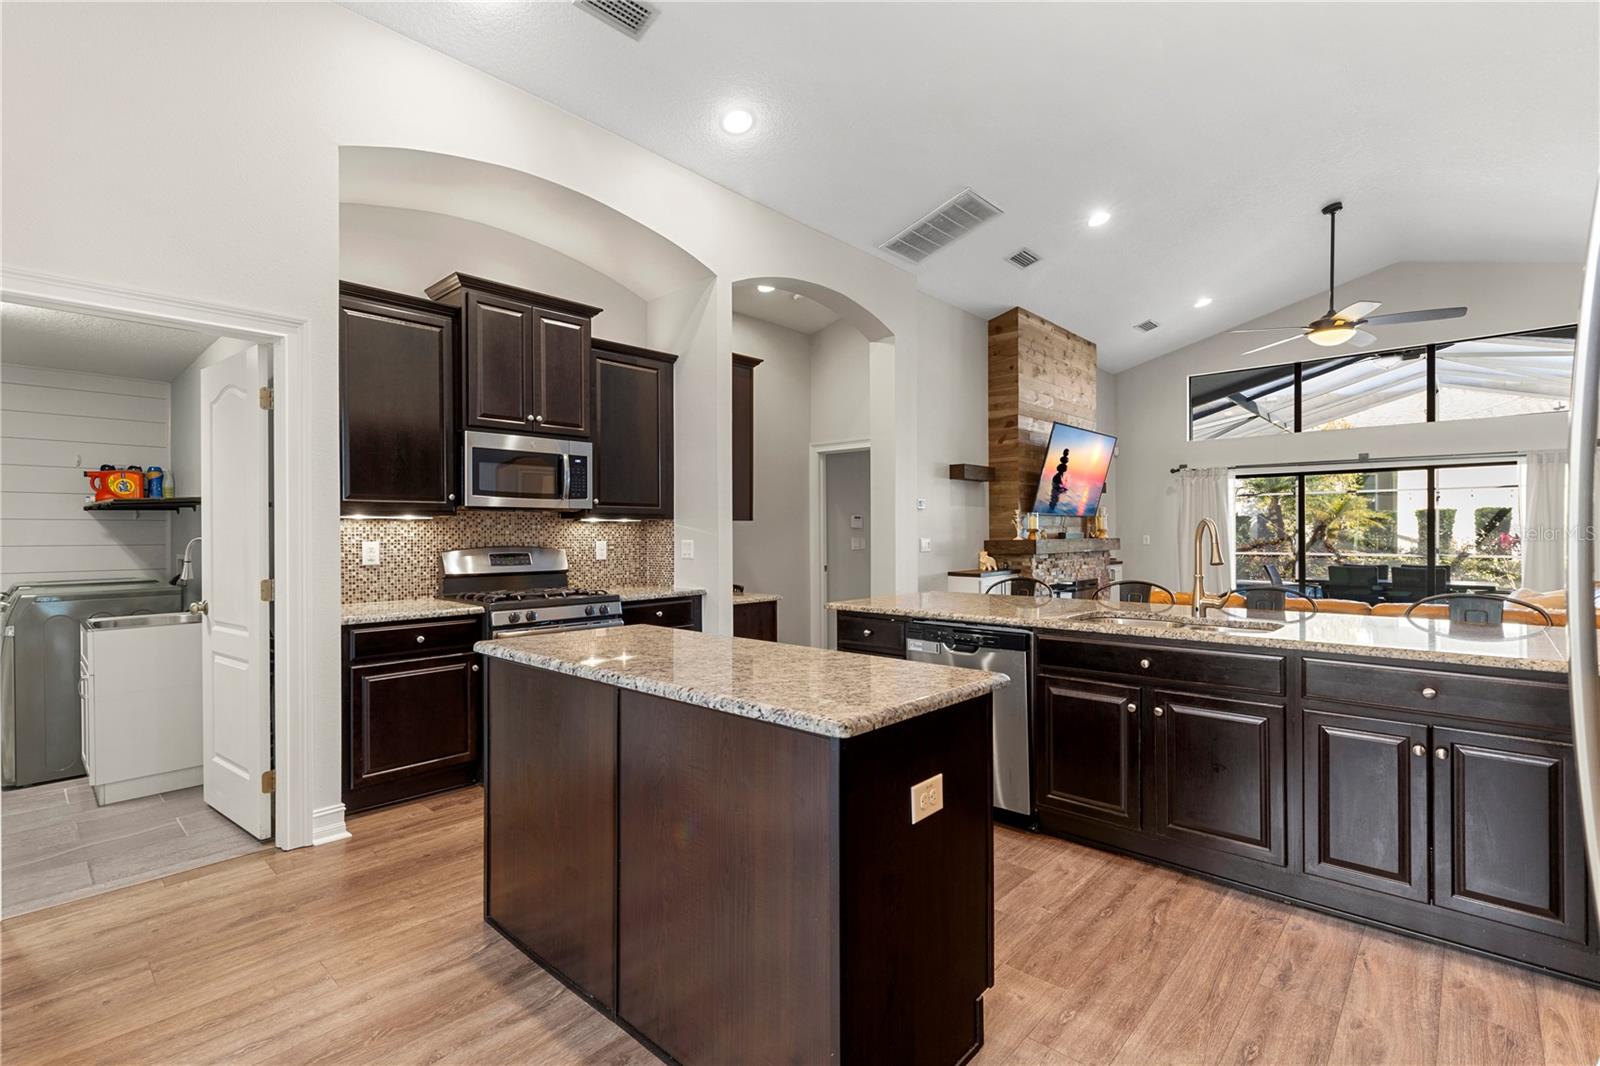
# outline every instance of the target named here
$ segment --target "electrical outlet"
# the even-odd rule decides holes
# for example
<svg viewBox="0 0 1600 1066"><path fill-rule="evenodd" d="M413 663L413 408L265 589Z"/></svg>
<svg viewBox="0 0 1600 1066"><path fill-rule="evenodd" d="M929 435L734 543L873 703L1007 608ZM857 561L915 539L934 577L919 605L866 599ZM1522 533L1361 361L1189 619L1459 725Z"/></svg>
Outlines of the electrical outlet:
<svg viewBox="0 0 1600 1066"><path fill-rule="evenodd" d="M931 538L923 537L919 539L919 551L923 553L927 553L932 551L932 542Z"/></svg>
<svg viewBox="0 0 1600 1066"><path fill-rule="evenodd" d="M941 810L943 806L943 780L942 772L911 786L911 823L915 824Z"/></svg>
<svg viewBox="0 0 1600 1066"><path fill-rule="evenodd" d="M695 545L693 539L685 539L681 541L681 548L680 553L682 558L687 559L694 559L695 555Z"/></svg>
<svg viewBox="0 0 1600 1066"><path fill-rule="evenodd" d="M603 561L607 559L607 554L608 546L606 540L602 539L597 539L594 543L594 557L596 561Z"/></svg>
<svg viewBox="0 0 1600 1066"><path fill-rule="evenodd" d="M926 510L927 502L925 498L917 497L915 503L915 509L919 511Z"/></svg>
<svg viewBox="0 0 1600 1066"><path fill-rule="evenodd" d="M373 540L363 540L361 554L361 564L365 567L375 567L381 564L381 546L379 541Z"/></svg>

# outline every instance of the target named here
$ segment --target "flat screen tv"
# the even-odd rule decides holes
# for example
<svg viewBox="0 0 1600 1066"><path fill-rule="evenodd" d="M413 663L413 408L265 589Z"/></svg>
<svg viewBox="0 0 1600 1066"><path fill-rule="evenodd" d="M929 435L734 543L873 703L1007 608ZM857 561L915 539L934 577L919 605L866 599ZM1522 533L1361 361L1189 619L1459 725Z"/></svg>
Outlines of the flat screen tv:
<svg viewBox="0 0 1600 1066"><path fill-rule="evenodd" d="M1115 437L1055 422L1047 444L1045 460L1037 482L1033 507L1033 513L1073 517L1093 517L1097 512L1116 441Z"/></svg>

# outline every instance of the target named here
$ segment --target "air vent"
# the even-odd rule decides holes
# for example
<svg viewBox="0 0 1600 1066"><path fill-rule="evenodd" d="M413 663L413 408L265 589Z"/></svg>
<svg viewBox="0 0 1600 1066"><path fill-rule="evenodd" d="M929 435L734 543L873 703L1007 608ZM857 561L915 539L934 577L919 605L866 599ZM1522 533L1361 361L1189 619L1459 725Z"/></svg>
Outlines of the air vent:
<svg viewBox="0 0 1600 1066"><path fill-rule="evenodd" d="M639 40L659 12L655 7L637 0L575 0L576 6L635 40Z"/></svg>
<svg viewBox="0 0 1600 1066"><path fill-rule="evenodd" d="M1007 257L1008 261L1019 268L1026 269L1039 261L1039 255L1024 247Z"/></svg>
<svg viewBox="0 0 1600 1066"><path fill-rule="evenodd" d="M920 263L933 253L951 243L982 223L1002 213L1000 209L976 193L968 187L879 246L913 263Z"/></svg>
<svg viewBox="0 0 1600 1066"><path fill-rule="evenodd" d="M1133 327L1142 332L1148 333L1158 328L1159 324L1152 320L1146 319Z"/></svg>

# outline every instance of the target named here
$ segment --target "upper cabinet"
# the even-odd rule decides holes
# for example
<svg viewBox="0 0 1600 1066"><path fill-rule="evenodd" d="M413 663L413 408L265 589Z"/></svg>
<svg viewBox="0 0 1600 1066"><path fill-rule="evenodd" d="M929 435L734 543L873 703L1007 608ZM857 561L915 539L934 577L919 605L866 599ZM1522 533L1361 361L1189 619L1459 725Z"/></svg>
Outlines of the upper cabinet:
<svg viewBox="0 0 1600 1066"><path fill-rule="evenodd" d="M761 363L760 359L735 353L733 358L732 389L732 471L733 521L749 521L753 518L754 468L754 370Z"/></svg>
<svg viewBox="0 0 1600 1066"><path fill-rule="evenodd" d="M591 320L601 309L455 272L427 288L428 296L461 312L463 428L582 437L591 435Z"/></svg>
<svg viewBox="0 0 1600 1066"><path fill-rule="evenodd" d="M344 282L340 291L341 510L345 514L379 515L445 513L455 509L458 489L453 409L456 372L456 319L450 309L421 299Z"/></svg>
<svg viewBox="0 0 1600 1066"><path fill-rule="evenodd" d="M615 342L595 340L593 347L594 514L639 517L672 517L674 492L673 473L673 355Z"/></svg>

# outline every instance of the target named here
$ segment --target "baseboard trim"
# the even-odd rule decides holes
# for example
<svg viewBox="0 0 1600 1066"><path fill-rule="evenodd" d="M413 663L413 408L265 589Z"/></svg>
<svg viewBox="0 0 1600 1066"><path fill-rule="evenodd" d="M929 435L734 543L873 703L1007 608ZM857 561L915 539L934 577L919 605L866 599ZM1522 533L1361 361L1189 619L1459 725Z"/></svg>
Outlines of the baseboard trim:
<svg viewBox="0 0 1600 1066"><path fill-rule="evenodd" d="M312 827L311 842L313 846L320 845L346 839L351 836L345 825L345 805L341 803L325 807L314 809L312 813Z"/></svg>

